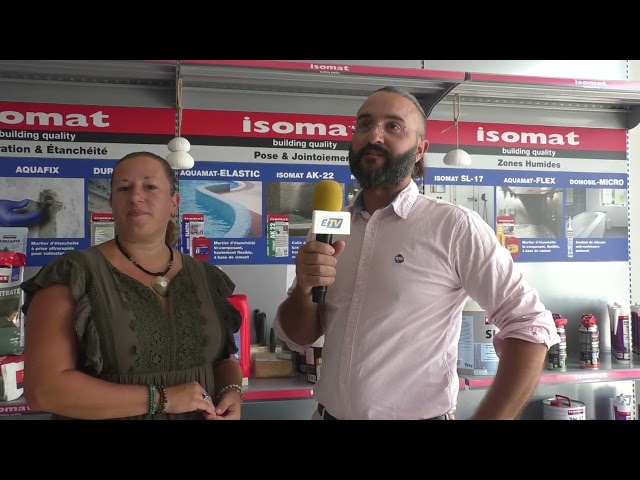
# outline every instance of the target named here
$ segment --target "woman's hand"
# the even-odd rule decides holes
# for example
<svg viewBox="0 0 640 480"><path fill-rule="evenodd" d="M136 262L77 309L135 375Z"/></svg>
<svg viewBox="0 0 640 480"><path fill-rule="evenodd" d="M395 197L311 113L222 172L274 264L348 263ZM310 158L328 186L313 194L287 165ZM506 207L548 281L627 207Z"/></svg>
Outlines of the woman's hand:
<svg viewBox="0 0 640 480"><path fill-rule="evenodd" d="M202 386L198 382L194 381L188 383L167 387L166 390L167 403L165 413L182 413L202 410L203 414L216 415L214 406L211 398Z"/></svg>
<svg viewBox="0 0 640 480"><path fill-rule="evenodd" d="M215 412L212 414L207 411L202 413L206 420L240 420L241 414L242 397L237 391L230 391L221 397L218 404L215 409Z"/></svg>

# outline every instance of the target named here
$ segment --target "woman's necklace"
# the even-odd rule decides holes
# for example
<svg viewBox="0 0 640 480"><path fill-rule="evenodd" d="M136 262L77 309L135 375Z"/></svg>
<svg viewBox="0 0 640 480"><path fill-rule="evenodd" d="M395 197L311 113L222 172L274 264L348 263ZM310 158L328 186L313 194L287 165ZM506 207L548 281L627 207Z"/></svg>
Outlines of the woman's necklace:
<svg viewBox="0 0 640 480"><path fill-rule="evenodd" d="M173 255L173 251L169 245L166 245L170 252L170 260L168 265L163 272L150 272L137 263L124 249L119 242L118 236L115 236L115 243L122 254L132 263L141 270L149 275L155 276L152 282L152 288L157 295L164 296L168 296L168 287L170 280L165 276L172 266L174 257Z"/></svg>

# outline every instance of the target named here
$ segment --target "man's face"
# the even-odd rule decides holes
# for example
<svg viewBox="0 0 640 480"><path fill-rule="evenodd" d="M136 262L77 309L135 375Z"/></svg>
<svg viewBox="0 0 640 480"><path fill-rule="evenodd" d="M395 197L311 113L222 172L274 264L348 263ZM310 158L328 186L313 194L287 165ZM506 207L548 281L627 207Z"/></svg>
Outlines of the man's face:
<svg viewBox="0 0 640 480"><path fill-rule="evenodd" d="M408 151L393 157L391 151L381 145L375 144L371 144L364 147L357 153L353 151L353 145L349 150L349 161L351 172L358 181L359 185L363 188L390 187L401 184L411 174L414 167L417 150L417 146L410 148ZM370 156L375 155L383 160L381 164L377 160L372 161ZM362 161L365 156L366 160Z"/></svg>
<svg viewBox="0 0 640 480"><path fill-rule="evenodd" d="M399 95L389 92L377 92L370 96L359 110L349 154L350 169L362 188L389 187L397 186L410 179L415 163L421 159L426 149L426 141L419 140L418 131L419 114L411 101Z"/></svg>

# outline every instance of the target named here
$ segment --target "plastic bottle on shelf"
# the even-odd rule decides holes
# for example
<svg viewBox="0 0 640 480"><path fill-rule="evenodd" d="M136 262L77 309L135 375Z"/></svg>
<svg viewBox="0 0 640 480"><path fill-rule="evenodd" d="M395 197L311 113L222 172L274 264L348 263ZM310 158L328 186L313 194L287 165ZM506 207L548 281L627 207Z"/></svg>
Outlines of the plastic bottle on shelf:
<svg viewBox="0 0 640 480"><path fill-rule="evenodd" d="M583 314L579 330L579 348L580 364L582 368L591 369L600 369L600 356L599 333L596 317L592 314Z"/></svg>
<svg viewBox="0 0 640 480"><path fill-rule="evenodd" d="M567 319L562 317L560 314L554 313L553 316L558 334L560 338L560 342L550 347L547 356L547 369L550 370L564 372L567 370L567 346L566 331L565 326L569 323Z"/></svg>

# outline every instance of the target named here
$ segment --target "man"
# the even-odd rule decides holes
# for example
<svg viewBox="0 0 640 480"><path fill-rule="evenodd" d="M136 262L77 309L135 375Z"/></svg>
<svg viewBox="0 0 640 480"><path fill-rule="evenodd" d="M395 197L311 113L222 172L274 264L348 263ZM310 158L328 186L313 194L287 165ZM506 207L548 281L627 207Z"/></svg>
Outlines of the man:
<svg viewBox="0 0 640 480"><path fill-rule="evenodd" d="M458 392L457 353L462 309L469 296L478 302L500 331L493 342L501 361L493 383L472 418L479 419L514 419L524 407L536 387L548 348L559 341L552 315L539 300L537 292L514 269L510 253L500 245L494 233L475 211L420 195L413 178L421 178L425 169L423 159L428 143L425 137L426 115L416 99L408 92L389 86L372 93L358 111L349 156L350 167L362 190L349 210L352 214L351 235L339 238L331 245L308 240L296 255L296 278L287 298L279 307L274 324L276 333L293 348L310 345L324 334L321 376L314 389L314 397L319 403L319 413L326 419L448 419L455 410ZM325 303L317 304L312 301L312 287L329 286Z"/></svg>

